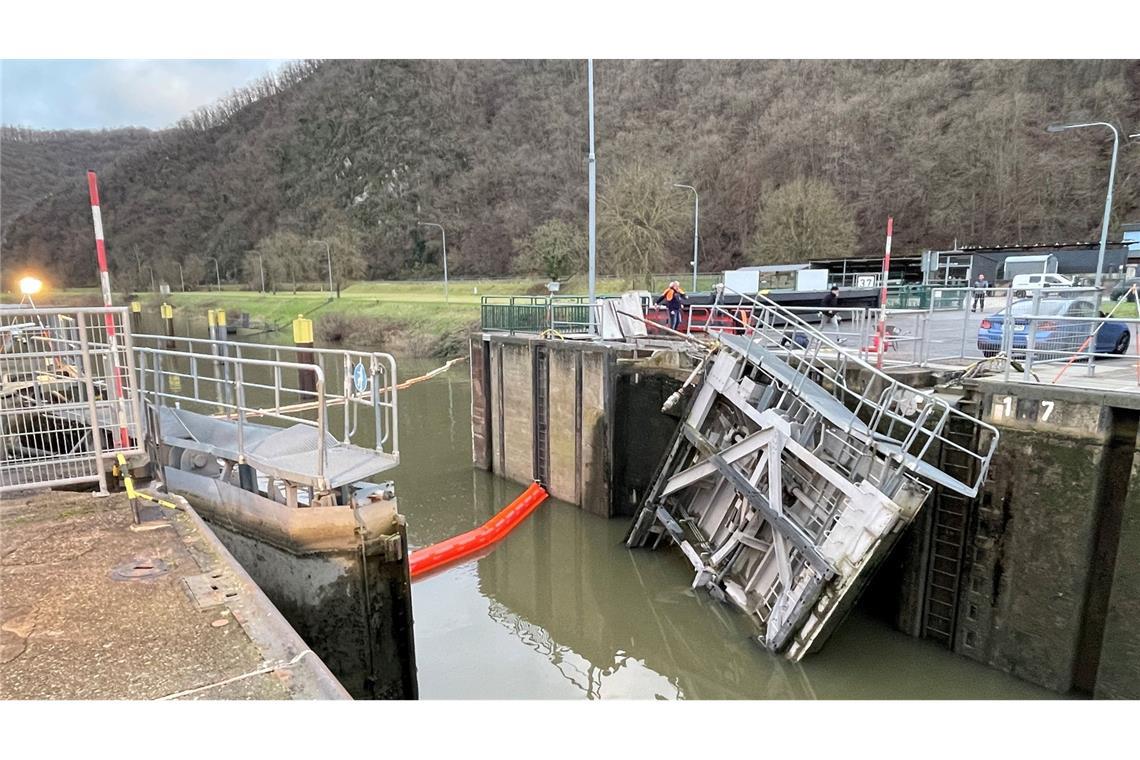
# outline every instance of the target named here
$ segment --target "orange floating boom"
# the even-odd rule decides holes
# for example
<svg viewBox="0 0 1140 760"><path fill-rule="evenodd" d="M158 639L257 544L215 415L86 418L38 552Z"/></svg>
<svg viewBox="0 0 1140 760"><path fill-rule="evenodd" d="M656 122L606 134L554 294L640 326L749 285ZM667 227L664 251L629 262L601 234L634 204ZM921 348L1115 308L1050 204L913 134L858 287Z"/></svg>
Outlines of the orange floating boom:
<svg viewBox="0 0 1140 760"><path fill-rule="evenodd" d="M483 550L505 536L534 511L548 495L545 489L537 483L532 483L520 496L482 525L457 536L412 552L409 558L409 572L413 578Z"/></svg>

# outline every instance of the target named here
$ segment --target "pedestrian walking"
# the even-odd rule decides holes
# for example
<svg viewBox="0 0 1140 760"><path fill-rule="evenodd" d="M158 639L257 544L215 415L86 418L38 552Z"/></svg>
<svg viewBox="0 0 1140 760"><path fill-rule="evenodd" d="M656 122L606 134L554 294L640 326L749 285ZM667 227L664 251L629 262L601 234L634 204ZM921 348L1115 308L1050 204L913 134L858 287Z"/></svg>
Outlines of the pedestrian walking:
<svg viewBox="0 0 1140 760"><path fill-rule="evenodd" d="M839 305L839 287L833 285L830 290L823 298L821 304L824 310L820 312L821 320L821 330L829 324L834 324L836 329L837 338L837 342L841 344L846 341L841 336L840 328L841 324L841 318L836 310Z"/></svg>
<svg viewBox="0 0 1140 760"><path fill-rule="evenodd" d="M988 282L983 274L979 273L977 278L973 284L973 298L971 312L972 314L980 309L984 312L986 291L988 287Z"/></svg>
<svg viewBox="0 0 1140 760"><path fill-rule="evenodd" d="M668 326L674 330L678 330L680 325L681 317L681 310L687 301L684 291L682 290L678 281L672 281L663 293L656 299L655 303L659 305L664 304L668 310Z"/></svg>

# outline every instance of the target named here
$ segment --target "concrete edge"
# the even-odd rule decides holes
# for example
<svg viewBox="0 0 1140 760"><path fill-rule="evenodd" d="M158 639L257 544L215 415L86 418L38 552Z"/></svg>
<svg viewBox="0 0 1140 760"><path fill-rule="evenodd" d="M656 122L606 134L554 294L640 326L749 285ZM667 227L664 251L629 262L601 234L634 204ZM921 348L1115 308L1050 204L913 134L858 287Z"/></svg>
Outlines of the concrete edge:
<svg viewBox="0 0 1140 760"><path fill-rule="evenodd" d="M1095 389L1086 387L1057 385L1040 383L1027 383L1012 379L1007 381L999 377L983 377L968 381L970 385L981 392L1011 395L1021 398L1062 400L1080 403L1098 403L1109 406L1132 409L1140 409L1140 394L1110 389Z"/></svg>
<svg viewBox="0 0 1140 760"><path fill-rule="evenodd" d="M352 698L320 658L316 655L217 537L187 500L177 494L163 494L189 516L196 529L205 539L210 547L227 566L242 588L237 600L227 604L246 633L269 661L292 662L295 658L299 658L289 669L297 677L290 688L295 697L305 699L351 700Z"/></svg>

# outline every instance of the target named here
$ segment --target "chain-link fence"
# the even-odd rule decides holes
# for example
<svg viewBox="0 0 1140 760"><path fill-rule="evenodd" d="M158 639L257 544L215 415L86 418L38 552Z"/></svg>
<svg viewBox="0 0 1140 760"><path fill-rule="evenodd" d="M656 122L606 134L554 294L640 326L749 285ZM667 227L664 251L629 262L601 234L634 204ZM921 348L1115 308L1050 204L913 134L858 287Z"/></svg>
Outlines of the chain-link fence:
<svg viewBox="0 0 1140 760"><path fill-rule="evenodd" d="M143 451L141 416L127 308L16 308L0 308L0 491L97 481L105 492L109 463L120 453L133 456Z"/></svg>

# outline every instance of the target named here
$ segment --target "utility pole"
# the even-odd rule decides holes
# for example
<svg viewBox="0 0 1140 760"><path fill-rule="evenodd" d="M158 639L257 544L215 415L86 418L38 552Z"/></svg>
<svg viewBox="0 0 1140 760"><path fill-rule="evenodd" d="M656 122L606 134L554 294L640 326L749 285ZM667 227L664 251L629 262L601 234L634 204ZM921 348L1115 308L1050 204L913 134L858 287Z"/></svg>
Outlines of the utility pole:
<svg viewBox="0 0 1140 760"><path fill-rule="evenodd" d="M589 112L588 123L589 138L588 173L588 287L590 322L591 333L597 333L596 316L596 166L595 151L593 61L589 58L587 62L588 76L588 108Z"/></svg>
<svg viewBox="0 0 1140 760"><path fill-rule="evenodd" d="M1105 205L1102 221L1095 286L1100 289L1102 282L1107 235L1110 219L1114 180L1117 161L1119 138L1118 130L1111 124L1103 122L1062 125L1051 125L1046 128L1047 132L1053 133L1074 129L1095 126L1102 126L1111 129L1113 134L1113 147L1109 179Z"/></svg>
<svg viewBox="0 0 1140 760"><path fill-rule="evenodd" d="M331 249L328 242L321 240L314 240L310 242L323 244L326 248L326 253L328 270L329 284L329 295L330 301L333 297L334 292L333 289L333 273L331 259Z"/></svg>
<svg viewBox="0 0 1140 760"><path fill-rule="evenodd" d="M448 284L448 269L447 260L446 237L446 232L443 226L437 223L417 221L417 226L426 226L438 228L441 232L442 240L443 270L443 277L445 300L445 304L449 303Z"/></svg>
<svg viewBox="0 0 1140 760"><path fill-rule="evenodd" d="M182 293L186 291L183 272L183 268L180 262L177 265L179 269L181 289Z"/></svg>
<svg viewBox="0 0 1140 760"><path fill-rule="evenodd" d="M259 252L258 256L259 260L259 265L261 284L261 294L265 294L266 290L265 283L265 277L263 260L263 256Z"/></svg>
<svg viewBox="0 0 1140 760"><path fill-rule="evenodd" d="M216 278L217 282L217 288L219 292L222 290L220 275L220 270L218 264L218 260L213 257L209 257L215 265Z"/></svg>
<svg viewBox="0 0 1140 760"><path fill-rule="evenodd" d="M698 245L699 223L699 196L694 186L674 183L674 187L691 190L694 194L694 221L693 244L693 257L691 262L693 269L692 291L696 292L697 288L698 268Z"/></svg>

